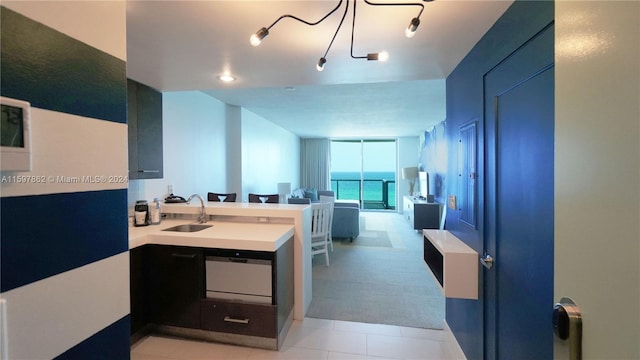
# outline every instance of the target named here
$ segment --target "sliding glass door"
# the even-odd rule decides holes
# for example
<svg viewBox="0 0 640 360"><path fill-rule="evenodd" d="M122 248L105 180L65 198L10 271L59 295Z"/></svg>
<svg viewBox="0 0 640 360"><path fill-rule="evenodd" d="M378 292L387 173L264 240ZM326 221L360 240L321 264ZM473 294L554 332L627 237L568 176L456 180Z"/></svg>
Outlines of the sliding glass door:
<svg viewBox="0 0 640 360"><path fill-rule="evenodd" d="M331 181L332 189L336 194L337 199L348 200L358 200L361 208L366 209L395 210L396 148L395 140L361 140L333 140L331 144Z"/></svg>

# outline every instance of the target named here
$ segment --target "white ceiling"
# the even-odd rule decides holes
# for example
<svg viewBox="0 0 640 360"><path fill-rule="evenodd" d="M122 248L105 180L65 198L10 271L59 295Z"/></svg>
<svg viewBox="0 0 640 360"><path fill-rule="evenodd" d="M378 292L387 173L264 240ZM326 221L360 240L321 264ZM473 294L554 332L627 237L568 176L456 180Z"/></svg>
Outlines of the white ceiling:
<svg viewBox="0 0 640 360"><path fill-rule="evenodd" d="M354 56L364 56L367 52L388 51L391 57L385 63L350 58L350 47L353 0L349 1L349 9L343 25L328 54L324 72L315 71L315 65L326 50L344 12L346 0L337 11L317 26L309 26L289 18L282 19L270 30L270 34L258 48L249 45L249 37L261 27L268 26L283 14L290 14L311 22L319 20L338 4L339 0L233 1L161 1L127 0L127 72L129 77L165 92L172 91L201 90L225 103L241 106L303 137L389 137L418 135L445 118L445 78L513 1L465 1L437 0L433 2L414 0L386 0L393 3L408 2L424 5L420 27L412 39L404 38L404 29L420 9L416 6L372 6L358 0L354 40ZM227 72L237 77L234 83L222 83L215 76Z"/></svg>

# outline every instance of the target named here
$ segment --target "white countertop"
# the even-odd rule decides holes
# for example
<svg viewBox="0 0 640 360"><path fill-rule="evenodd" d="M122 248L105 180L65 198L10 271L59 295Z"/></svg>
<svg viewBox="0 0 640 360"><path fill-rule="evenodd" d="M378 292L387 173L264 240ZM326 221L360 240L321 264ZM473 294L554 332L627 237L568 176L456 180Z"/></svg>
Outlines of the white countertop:
<svg viewBox="0 0 640 360"><path fill-rule="evenodd" d="M427 237L442 254L448 253L471 254L475 256L477 254L473 249L463 242L450 232L447 230L423 229L423 235Z"/></svg>
<svg viewBox="0 0 640 360"><path fill-rule="evenodd" d="M129 226L129 249L148 244L187 246L210 248L221 248L243 250L266 251L275 251L295 234L293 225L281 224L262 224L207 221L206 225L213 225L212 227L196 232L185 232L163 231L165 229L178 225L194 223L193 219L164 219L161 224L139 227Z"/></svg>
<svg viewBox="0 0 640 360"><path fill-rule="evenodd" d="M254 203L232 202L209 202L205 201L205 211L207 215L227 215L250 216L263 216L268 215L277 216L278 214L287 215L300 212L305 207L310 205L290 204ZM162 204L162 211L165 213L188 214L198 214L201 206L199 200L195 199L188 205L185 203Z"/></svg>

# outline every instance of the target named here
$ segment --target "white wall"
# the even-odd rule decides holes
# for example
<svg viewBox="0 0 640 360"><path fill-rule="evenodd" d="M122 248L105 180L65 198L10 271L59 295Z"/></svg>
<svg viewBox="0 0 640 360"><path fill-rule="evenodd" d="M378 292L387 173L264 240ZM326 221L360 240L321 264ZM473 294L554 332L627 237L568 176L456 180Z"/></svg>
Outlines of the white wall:
<svg viewBox="0 0 640 360"><path fill-rule="evenodd" d="M186 91L184 92L169 92L163 93L163 161L164 175L163 179L140 180L130 181L129 190L129 207L133 206L136 200L145 199L151 202L155 196L162 199L167 195L168 185L172 185L174 194L186 197L197 192L206 199L207 192L227 192L226 172L226 108L225 104L199 91Z"/></svg>
<svg viewBox="0 0 640 360"><path fill-rule="evenodd" d="M241 137L242 157L243 200L247 200L248 193L277 194L277 183L284 182L290 182L293 189L297 188L299 183L300 164L300 141L299 137L284 129L245 109L242 109L242 133Z"/></svg>
<svg viewBox="0 0 640 360"><path fill-rule="evenodd" d="M555 6L556 157L555 162L555 299L570 296L583 311L583 359L640 359L640 353L640 64L640 3L635 1L614 1L590 2L556 1ZM556 341L555 359L568 358L566 344Z"/></svg>
<svg viewBox="0 0 640 360"><path fill-rule="evenodd" d="M420 148L420 139L417 137L401 137L397 139L397 167L396 171L397 175L396 200L397 208L399 213L403 213L403 196L409 195L409 181L402 178L402 167L418 167ZM416 178L416 182L414 185L414 192L418 190L419 185Z"/></svg>

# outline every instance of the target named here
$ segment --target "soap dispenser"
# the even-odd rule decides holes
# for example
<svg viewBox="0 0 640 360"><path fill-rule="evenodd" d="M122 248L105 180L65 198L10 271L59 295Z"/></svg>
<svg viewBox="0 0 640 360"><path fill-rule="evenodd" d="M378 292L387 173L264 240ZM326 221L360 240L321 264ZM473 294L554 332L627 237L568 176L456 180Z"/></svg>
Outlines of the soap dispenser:
<svg viewBox="0 0 640 360"><path fill-rule="evenodd" d="M154 201L154 204L151 210L151 224L155 225L160 224L161 220L161 211L160 202L158 198L154 198L153 203Z"/></svg>

